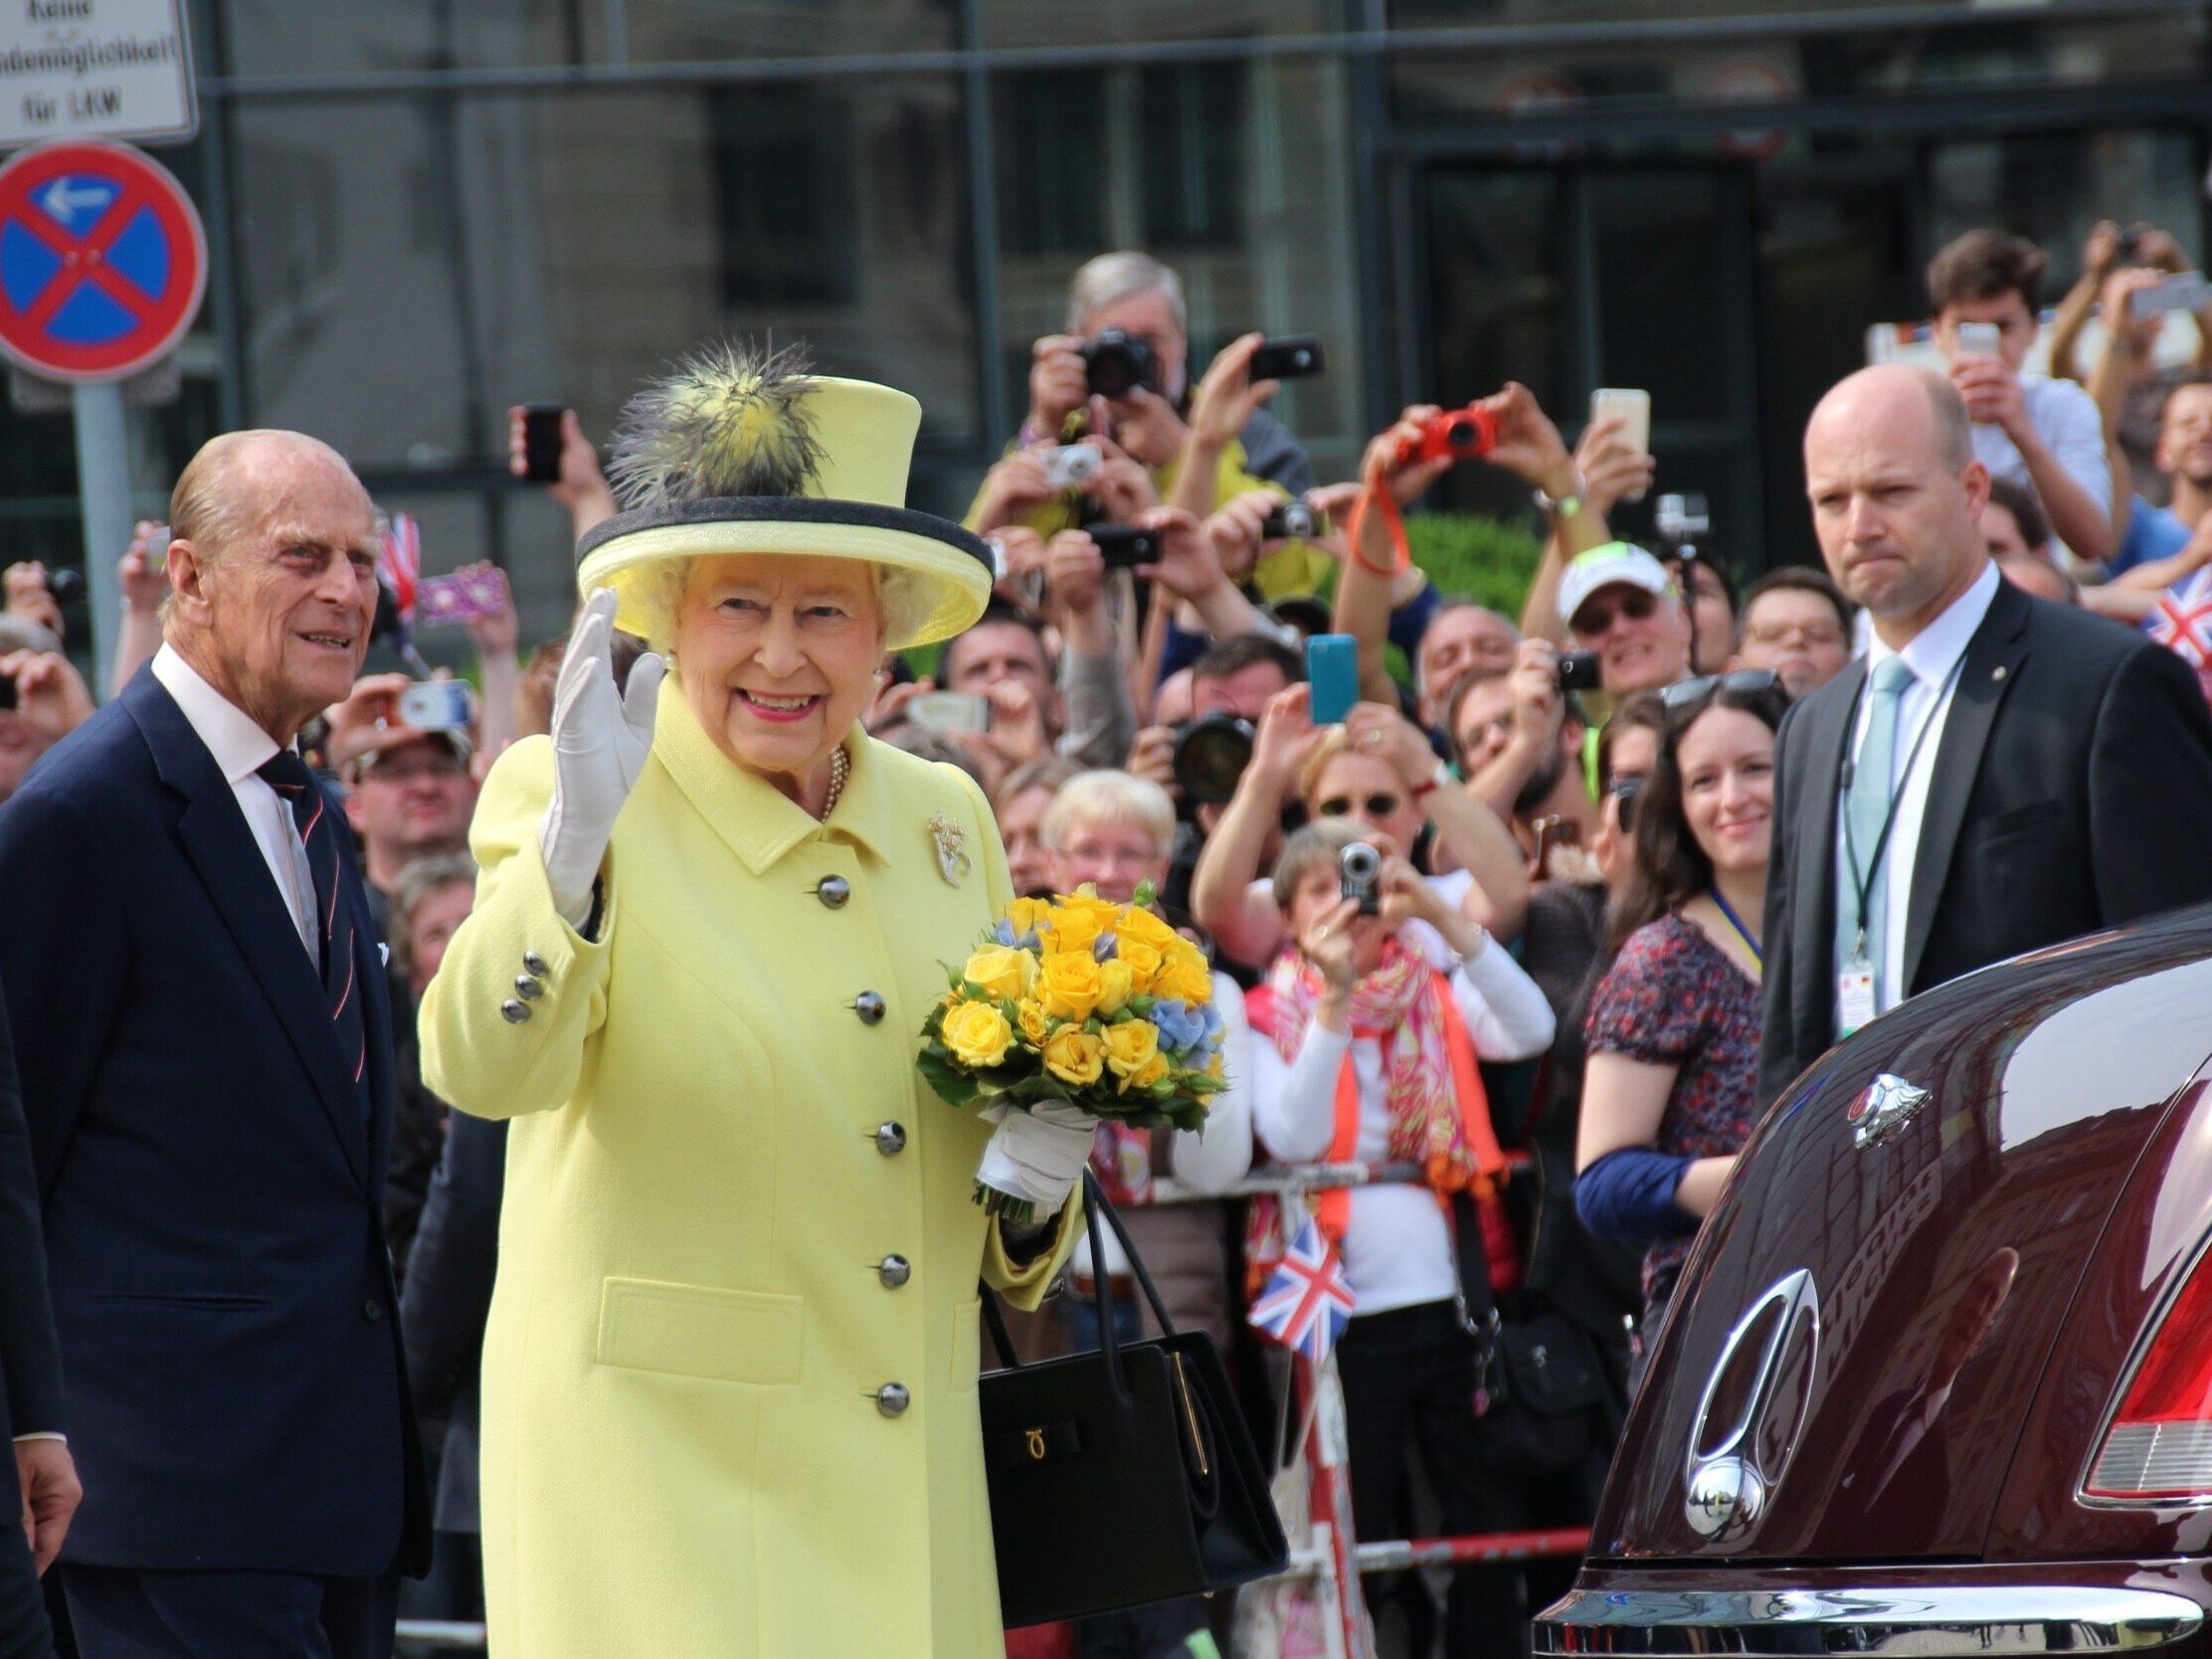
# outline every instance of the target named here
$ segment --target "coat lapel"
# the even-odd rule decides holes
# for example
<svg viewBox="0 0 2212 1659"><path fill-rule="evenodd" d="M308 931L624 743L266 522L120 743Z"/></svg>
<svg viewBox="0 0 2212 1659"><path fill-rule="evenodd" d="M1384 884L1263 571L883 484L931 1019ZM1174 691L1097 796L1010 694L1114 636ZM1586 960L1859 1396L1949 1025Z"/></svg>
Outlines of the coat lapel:
<svg viewBox="0 0 2212 1659"><path fill-rule="evenodd" d="M1902 968L1903 988L1912 992L1998 708L2027 653L2026 629L2032 614L2028 600L2008 583L2001 583L1985 618L1968 645L1940 740L1930 785L1908 908Z"/></svg>
<svg viewBox="0 0 2212 1659"><path fill-rule="evenodd" d="M368 1153L348 1060L341 1057L318 976L226 779L172 697L148 671L141 670L122 695L149 748L162 781L185 802L176 826L182 846L307 1073L356 1179L367 1185ZM368 935L364 922L355 947Z"/></svg>
<svg viewBox="0 0 2212 1659"><path fill-rule="evenodd" d="M1809 1042L1804 1052L1822 1051L1833 1037L1835 1022L1834 937L1837 912L1836 827L1841 770L1867 670L1864 658L1858 658L1805 710L1802 788L1792 814L1806 830L1791 850L1799 861L1792 877L1792 947L1795 965L1793 1003Z"/></svg>

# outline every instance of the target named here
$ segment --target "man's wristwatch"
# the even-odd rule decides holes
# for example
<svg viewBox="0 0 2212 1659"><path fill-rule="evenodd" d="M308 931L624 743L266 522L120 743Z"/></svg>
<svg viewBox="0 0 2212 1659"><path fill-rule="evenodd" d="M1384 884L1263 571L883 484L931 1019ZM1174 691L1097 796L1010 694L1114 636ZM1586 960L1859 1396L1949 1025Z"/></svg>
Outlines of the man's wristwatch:
<svg viewBox="0 0 2212 1659"><path fill-rule="evenodd" d="M1534 502L1541 511L1563 519L1572 517L1582 509L1584 484L1577 472L1572 487L1567 493L1555 497L1540 484L1533 489Z"/></svg>

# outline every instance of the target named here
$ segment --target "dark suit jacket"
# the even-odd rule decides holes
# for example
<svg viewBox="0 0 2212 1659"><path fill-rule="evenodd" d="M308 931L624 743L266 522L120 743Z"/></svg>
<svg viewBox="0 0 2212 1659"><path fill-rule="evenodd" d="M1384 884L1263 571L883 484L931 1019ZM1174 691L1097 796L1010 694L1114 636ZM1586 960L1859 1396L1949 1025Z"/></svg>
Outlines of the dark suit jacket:
<svg viewBox="0 0 2212 1659"><path fill-rule="evenodd" d="M478 1467L479 1380L483 1341L494 1282L508 1124L450 1113L444 1151L430 1183L401 1299L410 1377L425 1419L445 1419L447 1428L438 1480L437 1524L441 1531L480 1532Z"/></svg>
<svg viewBox="0 0 2212 1659"><path fill-rule="evenodd" d="M2034 599L2003 582L1968 646L1937 751L1908 904L1902 983L1914 995L2000 959L2212 897L2212 720L2195 676L2178 656L2133 631L2076 609ZM1778 739L1773 852L1767 890L1760 1100L1770 1103L1831 1044L1835 1033L1836 821L1840 772L1866 671L1862 660L1788 711Z"/></svg>
<svg viewBox="0 0 2212 1659"><path fill-rule="evenodd" d="M392 1118L392 1031L377 949L358 878L344 871L341 897L352 913L368 1045L369 1121L309 958L225 778L169 693L143 669L120 696L42 760L0 815L0 885L11 911L0 937L0 986L15 1032L68 1395L71 1442L87 1495L64 1548L67 1562L137 1568L262 1569L359 1577L420 1566L428 1551L427 1511L380 1208Z"/></svg>
<svg viewBox="0 0 2212 1659"><path fill-rule="evenodd" d="M0 1439L36 1432L59 1432L66 1429L60 1357L49 1296L36 1180L4 1001L0 1003ZM0 1481L0 1498L9 1489Z"/></svg>

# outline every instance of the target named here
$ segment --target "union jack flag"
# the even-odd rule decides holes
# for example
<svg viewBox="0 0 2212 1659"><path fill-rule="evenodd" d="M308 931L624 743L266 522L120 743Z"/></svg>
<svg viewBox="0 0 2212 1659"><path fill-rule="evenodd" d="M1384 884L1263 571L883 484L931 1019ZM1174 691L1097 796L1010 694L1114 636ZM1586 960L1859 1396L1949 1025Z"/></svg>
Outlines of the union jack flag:
<svg viewBox="0 0 2212 1659"><path fill-rule="evenodd" d="M1334 1244L1322 1234L1315 1219L1307 1219L1251 1307L1248 1320L1257 1329L1318 1365L1343 1333L1357 1304L1346 1278L1342 1256Z"/></svg>
<svg viewBox="0 0 2212 1659"><path fill-rule="evenodd" d="M415 612L422 554L419 526L410 514L399 513L391 516L382 535L377 565L378 580L393 593L401 618L411 622Z"/></svg>

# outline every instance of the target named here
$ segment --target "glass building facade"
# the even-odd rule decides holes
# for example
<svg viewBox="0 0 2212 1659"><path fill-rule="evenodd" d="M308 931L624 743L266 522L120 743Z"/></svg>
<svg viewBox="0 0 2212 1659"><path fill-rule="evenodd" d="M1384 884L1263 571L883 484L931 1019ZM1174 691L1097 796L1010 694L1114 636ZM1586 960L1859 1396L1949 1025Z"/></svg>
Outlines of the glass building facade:
<svg viewBox="0 0 2212 1659"><path fill-rule="evenodd" d="M1406 400L1461 401L1522 379L1573 435L1593 386L1649 388L1662 488L1704 489L1722 552L1750 571L1812 554L1795 460L1799 427L1822 387L1863 360L1868 324L1920 315L1926 259L1959 229L1995 223L2044 242L2060 291L2096 219L2154 220L2202 251L2212 6L2175 0L193 0L203 129L191 144L157 151L196 194L209 225L213 278L174 405L131 412L138 510L160 518L174 471L205 435L237 425L299 427L337 445L386 508L417 515L431 572L489 556L511 570L532 640L562 627L571 590L564 514L504 472L505 407L557 398L603 438L639 381L711 335L807 338L821 367L907 387L926 407L911 498L956 514L1022 415L1029 341L1062 325L1068 276L1093 252L1142 246L1183 273L1198 360L1247 328L1325 335L1331 371L1278 399L1325 478L1351 475L1363 440ZM9 558L81 559L69 422L0 409L0 510ZM1451 504L1521 514L1527 498L1494 473L1464 467L1444 491Z"/></svg>

